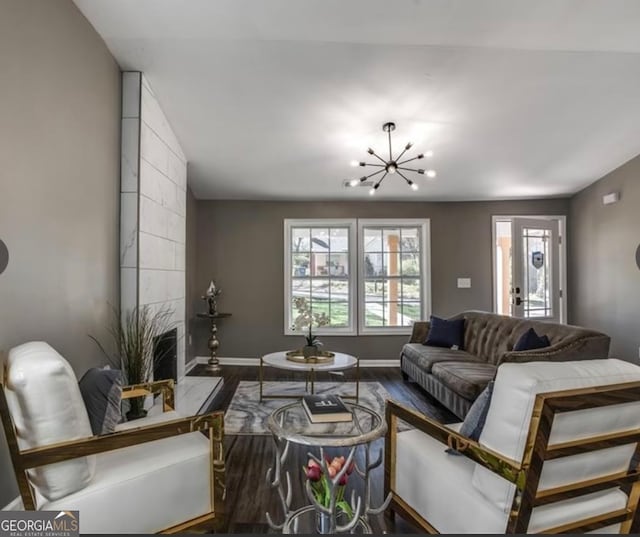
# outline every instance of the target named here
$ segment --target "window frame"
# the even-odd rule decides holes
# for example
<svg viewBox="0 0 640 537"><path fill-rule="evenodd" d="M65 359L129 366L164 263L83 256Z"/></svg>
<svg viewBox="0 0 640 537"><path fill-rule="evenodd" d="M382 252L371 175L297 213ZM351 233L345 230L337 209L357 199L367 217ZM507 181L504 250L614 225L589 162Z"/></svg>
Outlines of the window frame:
<svg viewBox="0 0 640 537"><path fill-rule="evenodd" d="M366 327L365 305L366 297L365 293L366 277L364 271L364 228L369 227L418 227L421 241L421 253L420 257L422 266L420 275L422 319L428 319L431 313L431 255L430 232L430 219L358 219L357 223L358 251L357 259L358 265L357 281L358 291L358 335L410 335L413 329L413 325L406 326Z"/></svg>
<svg viewBox="0 0 640 537"><path fill-rule="evenodd" d="M301 336L305 335L292 329L293 319L291 312L291 304L292 298L291 285L293 281L291 260L292 256L292 229L298 227L320 228L343 227L348 227L349 247L348 257L349 269L348 281L349 285L349 325L345 327L324 327L314 328L313 333L322 336L353 336L358 335L357 304L358 300L357 293L357 280L358 276L357 269L358 248L357 231L357 220L352 218L333 219L329 218L323 219L284 219L284 331L284 335L292 335Z"/></svg>

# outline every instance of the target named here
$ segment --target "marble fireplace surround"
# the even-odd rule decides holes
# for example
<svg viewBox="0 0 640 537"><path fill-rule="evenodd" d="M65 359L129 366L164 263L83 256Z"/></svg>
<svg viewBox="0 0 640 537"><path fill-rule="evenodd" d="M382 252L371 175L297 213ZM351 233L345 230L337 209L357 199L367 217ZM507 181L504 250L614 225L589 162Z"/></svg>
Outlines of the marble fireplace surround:
<svg viewBox="0 0 640 537"><path fill-rule="evenodd" d="M136 306L149 305L153 308L170 308L173 313L173 321L178 331L177 374L179 383L185 374L185 269L187 161L183 151L149 83L141 72L122 72L121 199L120 234L121 308L124 312Z"/></svg>

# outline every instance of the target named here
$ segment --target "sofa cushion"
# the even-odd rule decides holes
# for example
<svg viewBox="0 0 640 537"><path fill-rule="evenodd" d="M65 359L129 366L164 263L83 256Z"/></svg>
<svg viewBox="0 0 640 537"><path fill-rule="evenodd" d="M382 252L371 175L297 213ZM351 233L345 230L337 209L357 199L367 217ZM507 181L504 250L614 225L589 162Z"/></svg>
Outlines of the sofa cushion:
<svg viewBox="0 0 640 537"><path fill-rule="evenodd" d="M426 346L421 343L408 343L403 346L402 354L404 358L410 361L419 367L426 373L431 373L433 365L439 362L447 361L468 362L478 362L479 359L465 351L438 347L434 347Z"/></svg>
<svg viewBox="0 0 640 537"><path fill-rule="evenodd" d="M469 400L474 400L485 388L494 377L496 372L496 366L478 361L463 361L451 362L443 361L433 365L432 370L432 374L445 385L457 393Z"/></svg>
<svg viewBox="0 0 640 537"><path fill-rule="evenodd" d="M89 420L74 372L68 362L49 345L44 342L30 342L11 349L7 361L7 376L5 392L10 413L16 429L18 447L22 450L93 436ZM64 497L87 486L92 478L95 466L95 455L40 467L29 471L29 477L39 493L50 500Z"/></svg>
<svg viewBox="0 0 640 537"><path fill-rule="evenodd" d="M517 462L522 460L535 400L537 394L558 391L640 381L640 367L630 363L613 359L565 362L534 362L519 364L504 363L498 369L491 403L484 428L479 440L481 444ZM582 438L640 428L640 401L617 405L562 413L555 416L549 440L550 445ZM541 490L587 480L611 473L626 471L635 448L635 444L630 444L544 462L539 486ZM474 487L495 505L506 512L510 510L515 486L482 467L476 467L472 481Z"/></svg>
<svg viewBox="0 0 640 537"><path fill-rule="evenodd" d="M426 339L423 345L448 348L454 348L457 350L464 350L464 319L456 319L448 320L439 318L435 316L431 316L430 321L430 329Z"/></svg>

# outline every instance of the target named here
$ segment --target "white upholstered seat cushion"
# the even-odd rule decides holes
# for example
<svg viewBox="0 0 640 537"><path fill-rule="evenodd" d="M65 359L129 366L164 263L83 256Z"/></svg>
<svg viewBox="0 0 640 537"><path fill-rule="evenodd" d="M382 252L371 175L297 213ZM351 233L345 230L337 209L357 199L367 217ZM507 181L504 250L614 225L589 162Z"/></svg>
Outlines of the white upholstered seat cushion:
<svg viewBox="0 0 640 537"><path fill-rule="evenodd" d="M507 457L518 461L522 460L532 412L536 394L580 388L640 381L640 367L630 363L614 359L566 362L533 362L521 364L503 364L498 369L491 402L484 428L479 440L481 444ZM550 437L550 445L584 437L631 429L640 427L640 402L572 412L556 415ZM636 445L631 444L545 462L539 486L541 490L626 470ZM474 471L472 481L475 489L500 509L507 513L511 506L516 487L479 465Z"/></svg>
<svg viewBox="0 0 640 537"><path fill-rule="evenodd" d="M210 486L210 454L209 441L202 433L194 432L96 455L96 468L93 480L86 488L59 500L44 503L38 507L43 510L79 510L81 533L153 533L208 513L211 509ZM160 416L117 426L121 430L137 426L144 426L182 417L174 412L167 412Z"/></svg>
<svg viewBox="0 0 640 537"><path fill-rule="evenodd" d="M504 533L509 515L489 501L470 484L476 463L465 457L445 454L446 446L418 430L399 432L397 436L396 479L395 492L433 526L442 533ZM624 507L627 497L619 490L611 490L534 509L529 526L529 534L565 523ZM604 533L618 533L619 524L599 530Z"/></svg>
<svg viewBox="0 0 640 537"><path fill-rule="evenodd" d="M45 342L30 342L11 349L8 355L5 395L16 430L18 445L21 450L89 437L93 435L86 410L74 372L66 360ZM79 490L88 485L92 478L95 464L95 457L83 457L42 467L29 471L30 478L39 493L51 501Z"/></svg>

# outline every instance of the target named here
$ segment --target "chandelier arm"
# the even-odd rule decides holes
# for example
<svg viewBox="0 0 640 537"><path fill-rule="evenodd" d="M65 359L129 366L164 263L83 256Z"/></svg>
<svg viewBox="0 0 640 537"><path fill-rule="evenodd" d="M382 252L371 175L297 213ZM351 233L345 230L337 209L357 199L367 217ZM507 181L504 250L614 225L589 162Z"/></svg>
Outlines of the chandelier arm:
<svg viewBox="0 0 640 537"><path fill-rule="evenodd" d="M382 169L369 175L361 178L360 181L363 182L368 179L386 170Z"/></svg>
<svg viewBox="0 0 640 537"><path fill-rule="evenodd" d="M404 167L398 166L397 169L398 170L412 171L413 172L419 173L419 169L416 169Z"/></svg>
<svg viewBox="0 0 640 537"><path fill-rule="evenodd" d="M380 186L382 182L388 174L388 172L382 176L376 185L376 188Z"/></svg>
<svg viewBox="0 0 640 537"><path fill-rule="evenodd" d="M421 158L420 156L417 156L410 159L405 160L401 162L397 162L398 165L404 164ZM423 156L422 158L424 158Z"/></svg>
<svg viewBox="0 0 640 537"><path fill-rule="evenodd" d="M408 149L405 147L401 153L396 157L395 161L398 162L401 157L405 154Z"/></svg>
<svg viewBox="0 0 640 537"><path fill-rule="evenodd" d="M377 164L365 163L365 166L379 167L383 168L387 165L385 164Z"/></svg>
<svg viewBox="0 0 640 537"><path fill-rule="evenodd" d="M385 165L387 164L387 161L386 161L374 152L369 153L371 154L377 158Z"/></svg>
<svg viewBox="0 0 640 537"><path fill-rule="evenodd" d="M389 159L390 161L393 160L392 153L391 133L391 128L388 132L388 136L389 152Z"/></svg>
<svg viewBox="0 0 640 537"><path fill-rule="evenodd" d="M412 185L413 183L413 181L409 180L405 175L398 171L395 171L408 183L406 184Z"/></svg>

